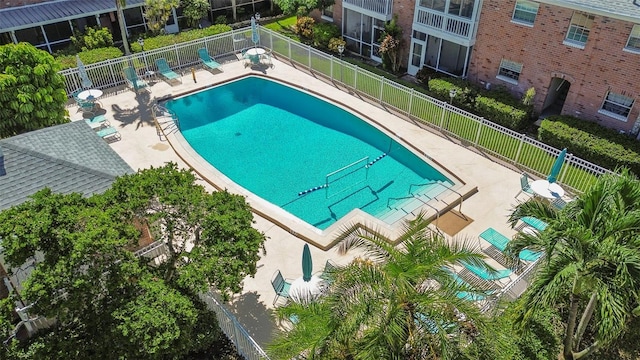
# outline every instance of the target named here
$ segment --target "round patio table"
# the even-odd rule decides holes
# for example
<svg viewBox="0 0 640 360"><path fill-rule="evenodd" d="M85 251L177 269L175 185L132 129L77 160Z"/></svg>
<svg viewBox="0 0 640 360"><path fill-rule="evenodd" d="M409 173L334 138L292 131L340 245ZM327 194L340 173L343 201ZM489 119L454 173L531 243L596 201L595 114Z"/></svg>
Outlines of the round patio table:
<svg viewBox="0 0 640 360"><path fill-rule="evenodd" d="M538 195L545 198L550 199L558 199L565 195L565 191L561 186L556 183L550 183L546 180L537 180L530 183L530 188Z"/></svg>
<svg viewBox="0 0 640 360"><path fill-rule="evenodd" d="M77 97L82 100L95 100L102 96L103 94L102 90L96 89L88 89L78 93Z"/></svg>
<svg viewBox="0 0 640 360"><path fill-rule="evenodd" d="M314 300L319 296L320 296L325 285L325 283L323 279L315 275L313 275L309 281L304 281L303 277L300 277L293 281L289 289L289 296L291 300L297 303L308 303Z"/></svg>

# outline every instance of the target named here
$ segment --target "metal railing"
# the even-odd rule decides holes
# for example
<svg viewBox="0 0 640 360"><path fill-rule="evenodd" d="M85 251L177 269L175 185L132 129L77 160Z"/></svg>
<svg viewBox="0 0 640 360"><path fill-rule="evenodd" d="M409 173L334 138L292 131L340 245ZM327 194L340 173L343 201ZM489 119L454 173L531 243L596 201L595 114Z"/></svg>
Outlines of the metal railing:
<svg viewBox="0 0 640 360"><path fill-rule="evenodd" d="M548 173L560 150L552 147L527 136L455 107L448 103L437 99L373 73L263 27L260 27L260 45L272 50L275 56L295 64L299 70L306 70L319 79L343 88L358 97L374 103L393 113L420 123L435 132L457 139L485 153L537 176L543 176ZM154 60L164 56L177 71L199 63L197 48L205 47L214 58L237 53L237 39L250 37L250 27L233 31L104 62L87 65L87 73L97 88L105 89L126 84L122 68L133 63L140 73L157 70ZM558 182L573 192L583 192L602 174L612 171L568 154ZM76 68L59 72L65 77L66 90L69 95L82 84Z"/></svg>
<svg viewBox="0 0 640 360"><path fill-rule="evenodd" d="M369 10L386 16L392 14L392 0L344 0L344 3L350 4L358 7L362 9Z"/></svg>
<svg viewBox="0 0 640 360"><path fill-rule="evenodd" d="M238 321L234 315L230 312L219 302L215 298L215 294L210 291L203 294L199 294L200 299L207 304L207 307L216 314L219 326L228 338L235 345L237 352L247 360L253 360L270 359L267 355L255 341Z"/></svg>
<svg viewBox="0 0 640 360"><path fill-rule="evenodd" d="M415 15L414 20L415 22L431 28L464 38L471 39L473 35L474 24L473 20L450 15L424 8L418 8Z"/></svg>

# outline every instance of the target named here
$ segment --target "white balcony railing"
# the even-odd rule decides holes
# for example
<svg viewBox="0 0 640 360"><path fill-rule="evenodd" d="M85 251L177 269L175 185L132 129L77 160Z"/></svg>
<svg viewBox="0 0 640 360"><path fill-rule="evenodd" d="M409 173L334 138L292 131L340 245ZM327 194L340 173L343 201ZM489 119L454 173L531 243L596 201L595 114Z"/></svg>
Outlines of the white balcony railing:
<svg viewBox="0 0 640 360"><path fill-rule="evenodd" d="M367 10L387 16L392 14L392 0L343 0L343 3L351 4L360 8Z"/></svg>
<svg viewBox="0 0 640 360"><path fill-rule="evenodd" d="M417 11L415 21L420 24L457 36L468 39L472 39L474 35L473 32L474 24L472 20L455 16L451 16L437 11L431 11L420 8Z"/></svg>

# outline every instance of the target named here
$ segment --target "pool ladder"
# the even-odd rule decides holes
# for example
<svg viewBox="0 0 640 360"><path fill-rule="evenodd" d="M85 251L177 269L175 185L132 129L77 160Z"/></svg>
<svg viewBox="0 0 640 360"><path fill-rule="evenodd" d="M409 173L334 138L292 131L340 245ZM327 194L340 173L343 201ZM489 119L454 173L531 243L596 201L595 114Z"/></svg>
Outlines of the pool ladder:
<svg viewBox="0 0 640 360"><path fill-rule="evenodd" d="M180 125L178 117L176 113L169 109L165 107L155 103L152 107L152 114L156 128L158 136L160 136L163 132L168 131L180 130ZM162 127L167 124L169 126Z"/></svg>

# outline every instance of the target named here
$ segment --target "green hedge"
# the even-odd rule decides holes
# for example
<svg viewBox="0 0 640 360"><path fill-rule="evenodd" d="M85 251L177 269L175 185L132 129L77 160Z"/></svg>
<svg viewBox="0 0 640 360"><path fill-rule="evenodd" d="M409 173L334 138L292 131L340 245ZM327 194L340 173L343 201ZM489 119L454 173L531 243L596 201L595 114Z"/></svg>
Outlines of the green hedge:
<svg viewBox="0 0 640 360"><path fill-rule="evenodd" d="M428 81L428 87L433 96L447 102L451 101L450 94L450 90L455 90L456 94L451 103L456 106L501 125L516 130L521 130L528 126L531 119L532 107L521 104L518 99L514 97L506 91L502 89L491 90L487 91L476 86L465 80L453 78L433 78Z"/></svg>
<svg viewBox="0 0 640 360"><path fill-rule="evenodd" d="M112 59L118 58L123 56L123 52L119 49L114 47L109 47L105 48L102 48L84 51L77 53L85 65L99 62L107 60ZM67 55L55 58L60 62L61 66L61 70L72 68L75 68L77 65L77 61L75 55Z"/></svg>
<svg viewBox="0 0 640 360"><path fill-rule="evenodd" d="M636 175L640 174L640 143L633 138L591 122L570 116L552 116L542 121L538 136L541 141L558 148L567 147L574 155L608 169L615 169L621 166L629 167Z"/></svg>
<svg viewBox="0 0 640 360"><path fill-rule="evenodd" d="M231 31L232 29L229 25L223 24L216 24L203 29L197 29L181 32L175 34L161 35L153 37L145 38L144 47L146 51L152 50L169 46L179 43L186 42L198 39L223 33ZM132 52L141 52L142 50L141 46L137 43L137 39L130 39L130 47Z"/></svg>

